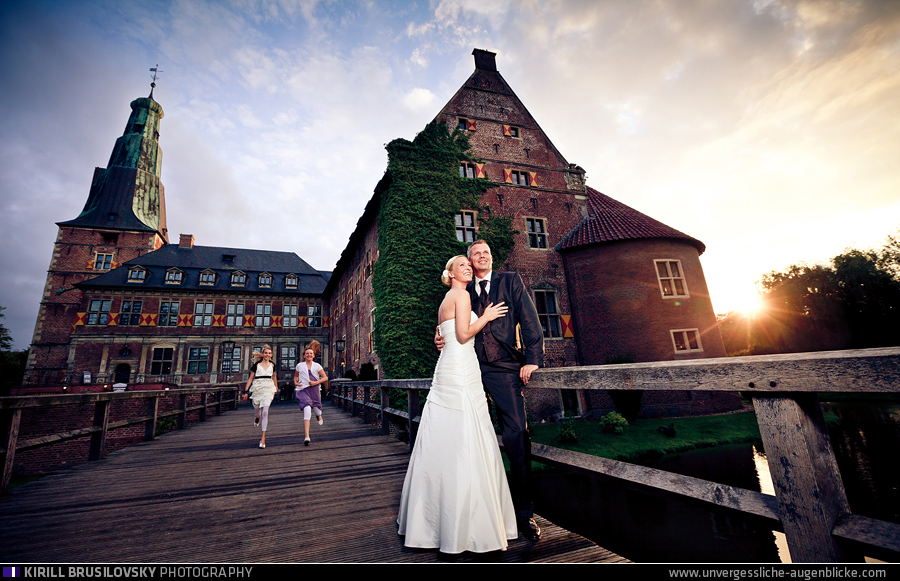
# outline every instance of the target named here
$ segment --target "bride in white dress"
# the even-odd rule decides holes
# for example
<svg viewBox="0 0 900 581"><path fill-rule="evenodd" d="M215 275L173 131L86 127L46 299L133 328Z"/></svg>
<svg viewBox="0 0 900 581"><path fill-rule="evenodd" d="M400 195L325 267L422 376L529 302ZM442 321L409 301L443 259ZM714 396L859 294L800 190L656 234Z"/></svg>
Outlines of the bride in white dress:
<svg viewBox="0 0 900 581"><path fill-rule="evenodd" d="M495 432L489 415L473 338L490 321L506 315L507 307L502 303L488 306L480 319L474 315L466 286L473 276L471 265L465 256L454 256L447 264L441 280L450 287L439 309L438 322L446 342L439 357L415 441L402 491L398 521L400 535L405 535L404 545L416 548L439 548L443 553L484 552L507 549L508 541L518 537L515 513Z"/></svg>

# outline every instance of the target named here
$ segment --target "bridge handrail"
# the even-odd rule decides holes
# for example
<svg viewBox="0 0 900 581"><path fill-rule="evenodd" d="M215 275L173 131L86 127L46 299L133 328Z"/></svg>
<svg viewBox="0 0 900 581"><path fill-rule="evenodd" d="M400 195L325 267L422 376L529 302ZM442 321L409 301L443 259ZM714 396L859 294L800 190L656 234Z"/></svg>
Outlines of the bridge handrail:
<svg viewBox="0 0 900 581"><path fill-rule="evenodd" d="M220 415L227 406L236 407L238 394L242 384L198 384L189 388L174 388L155 390L147 390L88 392L73 394L50 394L0 397L0 425L2 472L0 476L0 494L7 493L13 469L16 452L38 448L81 437L91 437L87 460L92 461L101 459L105 454L108 434L112 430L143 423L145 427L144 440L154 440L157 425L160 419L171 417L176 419L175 429L184 429L189 412L199 411L199 422L205 421L210 407L214 407L214 415ZM41 435L20 442L19 432L23 411L48 406L94 404L94 413L91 425L65 431ZM111 402L145 399L147 403L144 414L110 422L110 406ZM175 397L179 402L176 409L166 412L159 412L159 398ZM188 405L188 397L192 395L200 395L199 405ZM231 394L231 399L222 399L225 394ZM210 401L210 394L215 398Z"/></svg>
<svg viewBox="0 0 900 581"><path fill-rule="evenodd" d="M622 364L541 369L532 374L528 389L740 391L753 401L776 495L770 495L650 468L533 443L532 459L553 465L643 487L647 490L716 505L767 520L784 532L793 562L837 562L862 560L861 546L870 549L869 556L885 555L895 560L900 554L900 525L851 513L818 400L818 393L900 393L900 347L888 348ZM332 380L332 400L353 415L363 413L367 422L372 415L380 414L383 433L389 434L391 417L399 419L407 429L410 450L414 444L419 416L419 394L431 388L431 379L394 379L358 382ZM408 412L390 407L389 388L407 390ZM381 402L372 402L371 390L380 390ZM362 399L356 394L361 387Z"/></svg>

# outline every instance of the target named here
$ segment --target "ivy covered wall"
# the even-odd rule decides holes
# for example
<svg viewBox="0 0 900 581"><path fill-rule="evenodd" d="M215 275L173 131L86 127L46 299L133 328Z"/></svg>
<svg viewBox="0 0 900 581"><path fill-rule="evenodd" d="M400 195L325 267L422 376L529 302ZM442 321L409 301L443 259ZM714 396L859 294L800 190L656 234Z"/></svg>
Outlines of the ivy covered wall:
<svg viewBox="0 0 900 581"><path fill-rule="evenodd" d="M471 154L467 135L457 128L450 132L444 123L433 121L411 141L398 138L387 145L389 185L381 194L381 202L377 219L379 255L373 278L376 323L374 331L375 346L385 378L422 378L432 376L438 353L433 344L438 308L447 288L440 281L441 272L450 256L466 253L467 245L457 240L455 229L455 214L464 209L479 211L479 236L491 245L495 265L499 267L512 249L514 232L511 228L511 220L500 215L489 215L480 204L482 194L495 185L487 178L462 178L459 173L460 160L476 161Z"/></svg>

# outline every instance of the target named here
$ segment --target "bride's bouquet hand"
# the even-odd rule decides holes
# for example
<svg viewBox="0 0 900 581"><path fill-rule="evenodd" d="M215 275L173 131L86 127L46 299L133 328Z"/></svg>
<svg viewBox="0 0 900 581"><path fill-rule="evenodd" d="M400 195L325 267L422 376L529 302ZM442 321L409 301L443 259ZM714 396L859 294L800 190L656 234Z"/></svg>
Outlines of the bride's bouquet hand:
<svg viewBox="0 0 900 581"><path fill-rule="evenodd" d="M498 318L505 316L508 309L504 302L501 302L496 304L492 303L488 305L485 309L484 314L487 318L488 321L492 321Z"/></svg>

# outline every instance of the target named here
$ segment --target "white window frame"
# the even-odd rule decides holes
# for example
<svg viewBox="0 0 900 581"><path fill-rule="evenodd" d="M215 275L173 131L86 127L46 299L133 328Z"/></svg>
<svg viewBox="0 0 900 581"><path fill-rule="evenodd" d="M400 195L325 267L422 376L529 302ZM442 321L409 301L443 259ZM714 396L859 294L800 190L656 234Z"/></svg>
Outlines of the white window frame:
<svg viewBox="0 0 900 581"><path fill-rule="evenodd" d="M211 326L214 312L214 302L196 301L194 305L193 320L193 327L207 326Z"/></svg>
<svg viewBox="0 0 900 581"><path fill-rule="evenodd" d="M672 340L673 348L676 354L691 353L696 353L704 351L699 329L695 328L687 328L685 329L677 329L669 331ZM694 340L695 345L692 345L691 339L692 335Z"/></svg>
<svg viewBox="0 0 900 581"><path fill-rule="evenodd" d="M298 320L299 306L296 304L284 304L282 308L282 315L283 319L282 326L285 328L296 328L298 325Z"/></svg>
<svg viewBox="0 0 900 581"><path fill-rule="evenodd" d="M661 295L663 299L678 299L689 298L690 294L681 261L678 259L654 259L654 271L658 280ZM677 274L673 274L673 264L677 269ZM680 293L678 289L679 283L681 287Z"/></svg>
<svg viewBox="0 0 900 581"><path fill-rule="evenodd" d="M226 326L231 327L241 327L244 325L245 305L243 302L229 302L226 306Z"/></svg>

